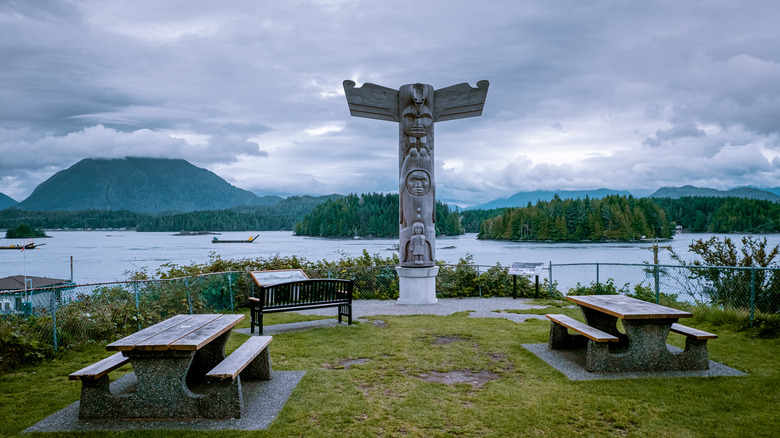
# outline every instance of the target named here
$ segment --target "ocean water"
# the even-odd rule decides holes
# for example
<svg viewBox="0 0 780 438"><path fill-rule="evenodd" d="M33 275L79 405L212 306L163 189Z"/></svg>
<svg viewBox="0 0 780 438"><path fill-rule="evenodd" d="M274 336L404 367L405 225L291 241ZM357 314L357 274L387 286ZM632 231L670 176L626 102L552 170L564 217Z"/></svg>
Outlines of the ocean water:
<svg viewBox="0 0 780 438"><path fill-rule="evenodd" d="M31 250L0 250L0 278L15 275L25 275L67 279L71 278L71 259L73 280L80 284L122 281L127 279L127 272L145 269L152 274L163 264L187 265L208 263L211 256L218 255L225 259L266 258L276 255L283 256L295 255L312 261L340 259L343 255L358 256L365 250L371 255L392 256L398 239L330 239L295 236L290 232L225 232L216 237L225 240L243 240L259 234L259 238L253 243L229 243L213 244L211 235L191 236L178 236L169 232L141 233L133 231L47 231L51 238L36 239L35 243L44 245ZM475 264L486 266L502 265L509 266L514 262L534 262L548 264L599 263L641 263L653 261L652 244L647 242L635 243L532 243L476 240L476 233L458 236L437 238L436 259L455 264L462 258L471 255ZM665 247L669 246L688 259L693 259L687 248L693 240L712 237L712 234L682 233L669 241L659 242L659 262L673 264ZM780 234L762 235L773 245L780 243ZM21 242L11 239L0 239L4 246ZM743 236L734 234L727 236L737 241Z"/></svg>

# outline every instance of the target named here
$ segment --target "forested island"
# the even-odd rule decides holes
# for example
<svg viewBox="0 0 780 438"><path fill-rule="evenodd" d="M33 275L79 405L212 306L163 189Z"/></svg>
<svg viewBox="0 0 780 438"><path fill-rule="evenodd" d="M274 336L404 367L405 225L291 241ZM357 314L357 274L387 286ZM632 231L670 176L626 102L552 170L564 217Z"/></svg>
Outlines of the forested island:
<svg viewBox="0 0 780 438"><path fill-rule="evenodd" d="M669 221L682 226L686 231L697 232L730 233L734 232L755 233L773 233L780 232L780 203L765 200L749 199L729 197L686 197L678 199L660 198L653 198L654 202L664 210Z"/></svg>
<svg viewBox="0 0 780 438"><path fill-rule="evenodd" d="M478 233L479 238L488 239L575 241L582 240L633 240L644 236L648 238L667 238L667 232L679 225L687 232L740 233L771 233L780 232L780 204L773 201L726 197L638 198L619 196L611 196L603 199L553 199L524 207L486 210L466 210L461 213L461 223L465 231Z"/></svg>
<svg viewBox="0 0 780 438"><path fill-rule="evenodd" d="M300 235L323 237L397 237L399 232L399 194L383 194L373 193L360 195L352 194L342 198L332 200L319 205L299 223L295 227L295 234ZM451 211L448 205L437 201L436 206L436 235L457 235L465 233L460 223L458 213Z"/></svg>
<svg viewBox="0 0 780 438"><path fill-rule="evenodd" d="M551 201L542 201L533 206L504 209L502 213L492 218L486 218L481 221L478 238L487 239L558 241L591 241L636 240L644 238L670 238L672 234L671 227L664 211L649 198L638 198L613 195L600 199L562 199L556 195Z"/></svg>
<svg viewBox="0 0 780 438"><path fill-rule="evenodd" d="M42 229L99 229L103 228L118 229L124 228L147 232L214 231L245 231L249 230L292 231L296 224L317 205L343 195L313 196L293 196L269 206L243 206L222 210L213 210L190 212L137 213L125 211L92 210L70 211L32 211L17 209L0 210L0 228L10 229L25 224L31 227Z"/></svg>

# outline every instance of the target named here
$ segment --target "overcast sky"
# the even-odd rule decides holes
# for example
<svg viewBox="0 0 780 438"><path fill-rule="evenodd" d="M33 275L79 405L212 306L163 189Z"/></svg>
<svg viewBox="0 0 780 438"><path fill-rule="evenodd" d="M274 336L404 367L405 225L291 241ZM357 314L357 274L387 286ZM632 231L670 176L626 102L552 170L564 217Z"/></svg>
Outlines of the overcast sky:
<svg viewBox="0 0 780 438"><path fill-rule="evenodd" d="M394 192L398 190L397 126L391 122L350 117L342 86L344 79L394 88L421 81L436 88L488 79L490 85L483 116L435 124L437 197L465 207L522 191L608 188L646 192L665 186L691 185L727 189L737 186L780 187L780 4L776 1L550 1L367 1L353 0L283 1L0 0L0 192L20 201L51 175L85 158L157 157L180 158L212 171L238 187L264 195Z"/></svg>

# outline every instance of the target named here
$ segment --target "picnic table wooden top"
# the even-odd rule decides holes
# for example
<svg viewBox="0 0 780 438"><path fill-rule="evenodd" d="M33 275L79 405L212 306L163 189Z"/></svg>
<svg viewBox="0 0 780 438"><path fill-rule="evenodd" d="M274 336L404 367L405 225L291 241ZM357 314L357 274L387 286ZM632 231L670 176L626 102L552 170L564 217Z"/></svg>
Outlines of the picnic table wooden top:
<svg viewBox="0 0 780 438"><path fill-rule="evenodd" d="M587 307L622 319L668 319L692 317L691 313L621 295L590 295L588 296L568 296L567 299L576 303L581 306Z"/></svg>
<svg viewBox="0 0 780 438"><path fill-rule="evenodd" d="M245 315L201 314L199 315L178 315L154 325L107 345L106 349L110 351L157 351L174 350L195 351L200 349L219 336L230 330L242 320Z"/></svg>

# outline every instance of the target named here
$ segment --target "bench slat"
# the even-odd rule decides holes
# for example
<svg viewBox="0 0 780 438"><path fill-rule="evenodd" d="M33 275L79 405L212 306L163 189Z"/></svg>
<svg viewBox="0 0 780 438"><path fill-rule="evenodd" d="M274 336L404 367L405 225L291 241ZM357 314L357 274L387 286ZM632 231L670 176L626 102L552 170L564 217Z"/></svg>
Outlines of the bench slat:
<svg viewBox="0 0 780 438"><path fill-rule="evenodd" d="M272 340L272 336L252 336L215 367L207 373L207 377L224 380L233 379L254 359L269 345Z"/></svg>
<svg viewBox="0 0 780 438"><path fill-rule="evenodd" d="M69 380L95 380L124 365L129 363L129 358L123 356L121 352L114 354L111 356L86 367L69 375Z"/></svg>
<svg viewBox="0 0 780 438"><path fill-rule="evenodd" d="M577 332L597 342L616 342L620 340L614 336L583 323L563 314L547 314L546 317L552 321Z"/></svg>
<svg viewBox="0 0 780 438"><path fill-rule="evenodd" d="M691 337L699 340L708 339L716 339L717 335L682 325L677 323L673 323L671 327L671 331L677 333Z"/></svg>

